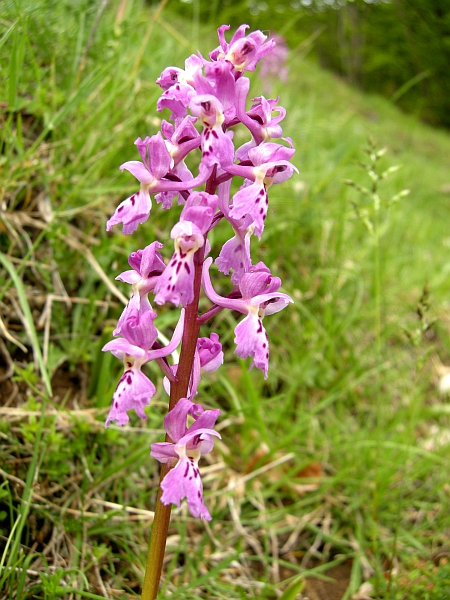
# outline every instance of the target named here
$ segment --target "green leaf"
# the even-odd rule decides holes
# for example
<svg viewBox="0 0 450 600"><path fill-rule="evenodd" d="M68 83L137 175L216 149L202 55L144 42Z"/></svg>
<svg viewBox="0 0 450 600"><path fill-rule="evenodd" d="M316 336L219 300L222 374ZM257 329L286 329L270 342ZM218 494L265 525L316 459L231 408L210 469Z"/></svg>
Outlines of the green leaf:
<svg viewBox="0 0 450 600"><path fill-rule="evenodd" d="M52 396L52 389L50 379L43 358L30 308L22 282L13 265L3 253L0 253L0 261L8 271L12 279L17 291L19 299L26 322L27 333L28 333L39 367L47 392L50 397Z"/></svg>
<svg viewBox="0 0 450 600"><path fill-rule="evenodd" d="M305 582L302 574L300 577L299 577L290 584L279 598L279 600L296 600L299 593L301 593L304 588Z"/></svg>

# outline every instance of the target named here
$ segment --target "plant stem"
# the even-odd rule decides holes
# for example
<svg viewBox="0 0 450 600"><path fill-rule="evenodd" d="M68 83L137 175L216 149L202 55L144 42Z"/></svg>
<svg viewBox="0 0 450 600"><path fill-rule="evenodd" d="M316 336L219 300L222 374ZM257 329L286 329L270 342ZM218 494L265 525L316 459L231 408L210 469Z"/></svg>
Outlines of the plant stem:
<svg viewBox="0 0 450 600"><path fill-rule="evenodd" d="M160 477L160 483L157 496L154 519L152 529L147 561L145 576L141 598L143 600L155 600L157 597L165 552L166 542L172 504L164 505L160 500L162 493L161 483L169 468L164 463L161 468Z"/></svg>
<svg viewBox="0 0 450 600"><path fill-rule="evenodd" d="M181 353L177 373L176 381L171 382L171 389L169 407L169 411L173 409L181 397L186 397L188 391L200 326L198 318L198 308L200 293L202 270L204 259L204 246L196 251L194 258L195 271L194 282L194 299L186 308ZM163 463L160 474L160 483L156 503L155 514L153 523L141 600L156 600L162 570L172 505L164 505L160 500L162 493L161 484L165 476L171 467ZM172 442L171 438L166 434L166 442Z"/></svg>

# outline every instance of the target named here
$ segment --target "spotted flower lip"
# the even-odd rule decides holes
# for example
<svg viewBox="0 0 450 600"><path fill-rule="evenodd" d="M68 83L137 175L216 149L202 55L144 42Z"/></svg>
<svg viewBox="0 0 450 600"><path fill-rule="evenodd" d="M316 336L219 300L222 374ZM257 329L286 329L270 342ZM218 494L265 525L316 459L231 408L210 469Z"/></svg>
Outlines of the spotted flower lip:
<svg viewBox="0 0 450 600"><path fill-rule="evenodd" d="M107 221L106 230L110 231L114 225L122 223L122 233L127 234L131 234L137 229L138 225L144 223L149 217L152 205L150 196L147 189L141 189L136 193L129 197L120 204L111 218Z"/></svg>
<svg viewBox="0 0 450 600"><path fill-rule="evenodd" d="M248 271L251 266L250 245L250 238L252 234L252 228L250 227L244 231L233 227L235 235L224 244L215 262L222 273L227 274L232 270L231 280L233 284L238 284L244 274Z"/></svg>
<svg viewBox="0 0 450 600"><path fill-rule="evenodd" d="M248 179L244 183L240 189L233 197L232 205L228 214L234 219L241 222L240 229L246 229L251 226L256 236L260 239L264 228L264 222L267 216L268 206L269 205L267 189L274 183L280 183L291 177L296 167L286 160L279 160L271 162L267 162L259 165L253 166L230 165L225 168L229 173L242 176Z"/></svg>
<svg viewBox="0 0 450 600"><path fill-rule="evenodd" d="M161 305L167 302L171 302L177 306L181 303L184 307L194 299L194 278L195 274L194 255L196 251L204 245L204 236L200 229L193 223L189 221L181 221L172 228L171 235L175 243L175 252L170 262L163 273L160 277L155 287L155 302Z"/></svg>
<svg viewBox="0 0 450 600"><path fill-rule="evenodd" d="M171 236L174 241L175 251L170 262L156 283L155 288L155 300L157 304L164 304L167 300L178 306L180 302L184 307L194 299L194 282L195 274L194 255L196 251L204 246L206 234L211 224L216 209L218 205L218 196L204 192L193 192L189 196L182 211L179 222L172 228Z"/></svg>
<svg viewBox="0 0 450 600"><path fill-rule="evenodd" d="M209 273L209 269L212 263L212 258L207 258L204 264L202 282L205 293L212 302L219 306L240 312L247 316L236 326L235 331L236 354L241 358L254 357L250 368L255 366L263 371L266 379L268 375L269 344L267 334L262 324L263 317L280 311L294 301L286 294L276 291L281 284L281 279L272 277L263 263L251 267L251 271L243 275L239 284L239 288L242 295L242 299L234 299L222 297L216 293L212 286Z"/></svg>
<svg viewBox="0 0 450 600"><path fill-rule="evenodd" d="M172 442L153 443L151 447L151 456L161 462L175 465L166 475L161 484L162 492L161 501L166 505L173 503L179 507L182 499L187 498L188 507L192 515L210 521L211 516L203 500L203 486L198 465L200 457L210 452L214 445L214 437L222 438L213 428L221 410L204 410L200 404L196 404L186 398L181 398L173 409L166 416L164 420L164 427ZM194 423L188 428L186 422L188 415L194 419Z"/></svg>

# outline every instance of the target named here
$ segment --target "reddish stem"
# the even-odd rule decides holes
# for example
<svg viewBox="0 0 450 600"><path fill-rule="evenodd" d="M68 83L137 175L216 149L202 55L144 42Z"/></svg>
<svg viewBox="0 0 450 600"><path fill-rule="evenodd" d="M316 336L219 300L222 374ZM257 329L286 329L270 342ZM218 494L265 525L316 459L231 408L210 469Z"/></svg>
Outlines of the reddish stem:
<svg viewBox="0 0 450 600"><path fill-rule="evenodd" d="M206 241L206 234L204 246L197 250L194 256L194 300L185 307L185 317L181 352L177 370L176 381L171 382L171 387L169 406L169 411L173 409L179 400L187 396L201 323L198 317L198 310ZM160 500L162 493L161 484L165 476L171 467L163 463L160 474L160 483L157 498L153 523L141 600L156 600L162 571L166 543L172 505L164 505ZM206 185L206 192L214 195L216 188L215 178L217 167L215 166ZM165 442L172 442L171 438L166 434Z"/></svg>
<svg viewBox="0 0 450 600"><path fill-rule="evenodd" d="M200 327L200 323L198 319L198 308L200 293L202 270L204 259L204 246L194 254L195 275L194 280L194 300L186 307L182 346L177 373L176 381L171 382L171 388L169 410L173 409L181 397L186 397L190 381L194 358ZM162 465L160 477L160 481L150 542L145 577L142 591L141 600L156 600L161 576L172 505L164 505L160 500L162 492L161 483L170 468L166 465ZM171 438L166 434L166 442L172 442Z"/></svg>

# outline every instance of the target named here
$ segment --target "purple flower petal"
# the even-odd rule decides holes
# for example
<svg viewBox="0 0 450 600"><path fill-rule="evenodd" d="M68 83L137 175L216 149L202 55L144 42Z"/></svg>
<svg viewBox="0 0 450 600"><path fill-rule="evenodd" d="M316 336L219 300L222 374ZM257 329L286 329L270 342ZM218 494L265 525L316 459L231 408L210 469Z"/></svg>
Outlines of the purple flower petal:
<svg viewBox="0 0 450 600"><path fill-rule="evenodd" d="M268 373L269 346L268 337L261 320L257 315L249 314L246 318L237 325L235 329L235 333L236 353L240 358L253 357L251 368L255 366L263 371L265 380L267 379Z"/></svg>
<svg viewBox="0 0 450 600"><path fill-rule="evenodd" d="M166 505L173 503L179 507L182 499L187 498L187 502L189 510L192 516L210 521L212 519L210 514L203 501L203 487L197 461L193 458L186 457L181 458L175 467L167 473L161 484L162 492L161 501Z"/></svg>
<svg viewBox="0 0 450 600"><path fill-rule="evenodd" d="M194 295L194 278L195 274L194 255L197 249L203 246L204 242L204 238L202 233L196 225L189 221L181 221L172 228L171 236L175 241L175 252L170 262L163 273L159 278L155 286L155 302L161 305L168 301L178 306L180 303L184 306L192 302Z"/></svg>
<svg viewBox="0 0 450 600"><path fill-rule="evenodd" d="M141 372L140 368L133 368L125 371L118 383L115 391L113 397L112 405L105 424L106 428L112 421L116 421L120 427L129 421L127 411L134 409L137 415L142 418L146 419L144 408L150 404L150 401L156 390L152 382Z"/></svg>
<svg viewBox="0 0 450 600"><path fill-rule="evenodd" d="M144 362L145 362L146 353L143 349L132 344L127 340L123 338L120 338L109 341L104 347L103 345L102 351L109 351L115 356L120 359L124 359L128 355ZM128 366L128 368L131 368L132 364L131 362Z"/></svg>
<svg viewBox="0 0 450 600"><path fill-rule="evenodd" d="M187 398L181 398L170 412L164 417L164 427L167 433L174 443L178 443L183 437L187 431L186 422L188 415L194 416L195 415L200 416L204 411L203 407L199 404L196 404Z"/></svg>
<svg viewBox="0 0 450 600"><path fill-rule="evenodd" d="M223 364L224 356L222 349L222 345L219 340L219 336L215 333L211 333L209 338L204 337L198 339L197 346L200 362L201 371L209 373L213 372L219 368Z"/></svg>
<svg viewBox="0 0 450 600"><path fill-rule="evenodd" d="M140 310L133 308L129 312L121 325L121 335L134 345L148 351L152 347L158 336L158 333L153 323L157 315L153 310Z"/></svg>
<svg viewBox="0 0 450 600"><path fill-rule="evenodd" d="M183 333L185 312L183 308L181 311L180 317L170 342L166 347L156 350L149 350L146 354L146 362L159 359L167 356L173 352L178 346L180 344Z"/></svg>
<svg viewBox="0 0 450 600"><path fill-rule="evenodd" d="M115 279L122 282L127 283L132 285L138 282L141 278L139 274L134 270L127 270L118 275Z"/></svg>
<svg viewBox="0 0 450 600"><path fill-rule="evenodd" d="M255 182L250 185L244 186L233 196L233 203L230 212L231 217L238 220L243 219L246 227L253 225L255 235L260 239L264 228L264 222L267 216L268 204L268 196L266 187L260 177Z"/></svg>
<svg viewBox="0 0 450 600"><path fill-rule="evenodd" d="M157 241L155 241L142 250L141 259L139 266L139 272L142 278L148 279L151 273L162 273L165 268L165 264L159 250L163 248L163 244ZM130 260L132 260L130 254L129 262L132 267Z"/></svg>
<svg viewBox="0 0 450 600"><path fill-rule="evenodd" d="M212 447L213 437L221 438L220 434L212 429L217 419L220 414L220 410L216 410L204 410L197 419L186 432L186 434L178 441L178 445L184 445L191 449L194 449L198 447L206 446L210 449L201 453L205 454L211 451Z"/></svg>
<svg viewBox="0 0 450 600"><path fill-rule="evenodd" d="M223 246L216 261L219 271L225 274L229 273L231 269L234 271L231 277L231 283L238 284L244 274L248 271L251 266L250 245L250 238L252 234L252 230L250 227L247 231L235 230L235 236L226 242Z"/></svg>
<svg viewBox="0 0 450 600"><path fill-rule="evenodd" d="M107 222L106 228L109 232L113 226L120 223L123 224L122 232L125 234L131 234L137 229L138 225L144 223L149 217L152 204L148 191L142 189L136 194L134 194L122 202L118 207L112 216Z"/></svg>
<svg viewBox="0 0 450 600"><path fill-rule="evenodd" d="M277 163L280 161L287 161L291 159L295 152L291 142L290 148L282 145L271 142L261 143L260 145L249 150L248 157L256 167L266 163L273 162Z"/></svg>
<svg viewBox="0 0 450 600"><path fill-rule="evenodd" d="M232 163L234 159L234 147L232 141L224 132L221 125L224 121L223 106L215 96L204 94L194 96L190 103L190 108L194 115L199 116L203 125L202 142L202 163L209 168L215 164L224 167Z"/></svg>
<svg viewBox="0 0 450 600"><path fill-rule="evenodd" d="M202 280L202 285L205 293L211 301L219 306L233 310L236 310L242 313L247 314L248 311L245 300L226 298L216 293L212 285L209 273L209 269L213 261L214 260L210 257L205 260L203 267Z"/></svg>
<svg viewBox="0 0 450 600"><path fill-rule="evenodd" d="M163 90L167 90L179 81L179 79L182 75L184 73L182 69L175 67L168 67L164 69L160 76L156 81L156 82Z"/></svg>
<svg viewBox="0 0 450 600"><path fill-rule="evenodd" d="M183 498L187 498L188 508L193 516L211 520L209 512L203 503L203 488L198 465L199 458L212 450L214 443L214 437L221 437L218 433L211 429L220 413L219 410L204 410L200 404L196 404L186 398L181 398L176 405L165 417L164 424L167 433L174 443L160 443L152 444L151 455L163 463L171 462L174 458L174 454L180 458L175 467L168 472L161 485L163 492L161 500L166 505L172 503L178 506ZM189 414L196 421L187 430L186 421Z"/></svg>
<svg viewBox="0 0 450 600"><path fill-rule="evenodd" d="M145 311L152 311L152 308L146 294L142 295L136 291L132 296L128 303L125 307L120 317L116 328L113 333L114 336L117 336L121 334L121 327L128 317L133 309L137 309L141 313Z"/></svg>
<svg viewBox="0 0 450 600"><path fill-rule="evenodd" d="M173 459L177 459L178 456L174 449L174 444L169 442L161 442L157 443L153 443L151 446L151 451L150 455L157 460L162 463L166 463Z"/></svg>
<svg viewBox="0 0 450 600"><path fill-rule="evenodd" d="M270 270L262 261L250 268L250 271L243 276L240 282L239 287L243 298L247 300L255 297L259 297L260 294L274 291L277 291L281 284L281 279L272 277ZM276 281L277 287L273 286Z"/></svg>
<svg viewBox="0 0 450 600"><path fill-rule="evenodd" d="M170 168L172 160L165 143L160 132L150 138L148 149L149 151L149 160L153 176L158 180L162 179L166 175Z"/></svg>
<svg viewBox="0 0 450 600"><path fill-rule="evenodd" d="M143 163L139 161L127 161L120 166L120 171L127 170L134 175L139 182L148 185L154 181L154 177Z"/></svg>
<svg viewBox="0 0 450 600"><path fill-rule="evenodd" d="M165 107L172 111L171 118L184 118L187 114L187 108L189 105L191 98L196 95L195 89L190 85L186 83L177 83L161 94L157 102L157 109L160 113Z"/></svg>

